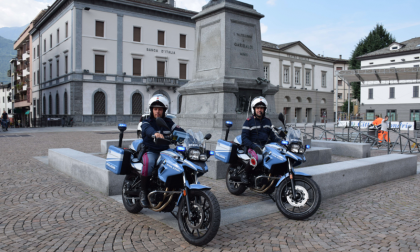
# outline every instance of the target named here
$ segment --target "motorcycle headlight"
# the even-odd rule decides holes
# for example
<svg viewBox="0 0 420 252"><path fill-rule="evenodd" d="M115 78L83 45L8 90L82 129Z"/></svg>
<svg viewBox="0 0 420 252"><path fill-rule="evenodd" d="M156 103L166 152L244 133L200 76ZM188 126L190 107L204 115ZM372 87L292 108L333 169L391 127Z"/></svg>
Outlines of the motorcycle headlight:
<svg viewBox="0 0 420 252"><path fill-rule="evenodd" d="M200 154L201 154L199 150L190 150L189 153L188 157L190 158L188 159L195 160L199 160L200 158Z"/></svg>
<svg viewBox="0 0 420 252"><path fill-rule="evenodd" d="M299 153L300 146L297 144L292 144L290 148L291 150L291 152L295 153Z"/></svg>
<svg viewBox="0 0 420 252"><path fill-rule="evenodd" d="M305 149L301 148L299 150L300 155L301 153L302 155L305 151Z"/></svg>
<svg viewBox="0 0 420 252"><path fill-rule="evenodd" d="M202 153L199 157L200 161L207 161L207 155L203 154Z"/></svg>

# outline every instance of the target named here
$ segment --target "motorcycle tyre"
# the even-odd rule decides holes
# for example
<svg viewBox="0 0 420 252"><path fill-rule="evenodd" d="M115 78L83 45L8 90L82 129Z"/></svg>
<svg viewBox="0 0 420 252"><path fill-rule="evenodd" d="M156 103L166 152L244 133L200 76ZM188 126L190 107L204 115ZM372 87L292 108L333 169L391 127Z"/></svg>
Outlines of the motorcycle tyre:
<svg viewBox="0 0 420 252"><path fill-rule="evenodd" d="M133 213L139 213L143 208L141 205L140 200L134 200L135 203L134 204L130 204L124 197L124 186L127 181L131 181L132 180L127 177L129 176L126 176L123 183L122 190L122 200L125 208L128 212Z"/></svg>
<svg viewBox="0 0 420 252"><path fill-rule="evenodd" d="M275 194L276 204L280 212L286 217L290 219L297 220L303 220L310 217L314 214L315 214L319 207L320 207L321 201L321 192L319 186L310 178L303 176L295 176L295 182L300 180L310 184L314 191L317 196L315 200L318 201L314 203L314 206L310 212L305 213L301 214L297 213L291 213L285 209L283 205L279 202L283 199L281 199L281 192L287 181L285 178L276 189Z"/></svg>
<svg viewBox="0 0 420 252"><path fill-rule="evenodd" d="M186 197L182 197L180 204L179 204L177 216L179 229L182 235L187 242L193 245L198 246L203 246L209 243L216 235L218 231L220 225L221 215L220 207L217 199L212 192L208 191L196 190L191 190L189 193L189 198L195 195L206 197L210 204L210 210L212 215L212 219L210 221L210 227L206 234L199 238L190 237L192 236L188 232L184 230L183 223L184 218L182 218L182 213L181 209L183 209L186 202Z"/></svg>
<svg viewBox="0 0 420 252"><path fill-rule="evenodd" d="M247 188L248 187L244 184L239 184L238 188L232 188L229 182L229 173L231 166L227 169L226 177L225 182L226 180L226 185L229 192L234 195L241 195Z"/></svg>

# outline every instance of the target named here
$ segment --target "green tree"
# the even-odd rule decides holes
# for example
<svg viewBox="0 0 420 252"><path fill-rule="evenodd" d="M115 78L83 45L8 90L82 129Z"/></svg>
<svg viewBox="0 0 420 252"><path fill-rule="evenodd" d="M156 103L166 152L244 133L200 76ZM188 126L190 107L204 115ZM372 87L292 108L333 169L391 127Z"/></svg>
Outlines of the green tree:
<svg viewBox="0 0 420 252"><path fill-rule="evenodd" d="M365 54L376 51L383 48L387 47L391 44L396 41L395 37L384 28L382 24L377 24L374 29L369 32L368 36L367 36L359 41L352 52L351 57L349 61L349 69L361 69L361 62L356 58ZM351 84L353 93L353 97L357 99L360 103L360 82L352 82Z"/></svg>
<svg viewBox="0 0 420 252"><path fill-rule="evenodd" d="M347 113L348 111L348 100L346 100L343 104L341 108L341 111ZM354 105L353 102L350 102L350 113L353 113L353 109Z"/></svg>

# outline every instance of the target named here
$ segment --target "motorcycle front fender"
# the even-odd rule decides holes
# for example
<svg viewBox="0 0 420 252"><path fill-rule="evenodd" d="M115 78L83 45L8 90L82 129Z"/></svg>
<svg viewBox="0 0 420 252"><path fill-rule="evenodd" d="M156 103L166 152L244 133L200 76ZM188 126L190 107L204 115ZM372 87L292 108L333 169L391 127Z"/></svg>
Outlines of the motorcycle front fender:
<svg viewBox="0 0 420 252"><path fill-rule="evenodd" d="M201 190L206 191L204 190L209 190L212 188L199 184L194 184L190 185L187 183L186 187L190 190ZM183 196L183 195L182 193L179 197L176 205L179 206L180 201Z"/></svg>
<svg viewBox="0 0 420 252"><path fill-rule="evenodd" d="M294 172L295 177L296 175L303 176L311 178L313 176L302 172ZM281 177L276 185L277 188L283 180L287 178L286 177L290 176L289 175L289 173L287 173Z"/></svg>

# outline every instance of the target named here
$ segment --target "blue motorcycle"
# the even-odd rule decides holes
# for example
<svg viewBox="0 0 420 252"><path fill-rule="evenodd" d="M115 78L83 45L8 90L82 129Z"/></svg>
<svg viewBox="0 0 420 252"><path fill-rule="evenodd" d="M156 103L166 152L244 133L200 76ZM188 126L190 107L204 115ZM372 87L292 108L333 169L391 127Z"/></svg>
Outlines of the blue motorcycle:
<svg viewBox="0 0 420 252"><path fill-rule="evenodd" d="M152 210L156 212L170 212L178 221L179 228L185 240L196 246L202 246L210 242L215 236L219 228L221 215L218 201L210 190L211 188L200 184L198 178L208 171L206 160L215 153L206 149L205 141L211 138L210 133L204 137L201 132L195 133L190 130L186 132L171 131L163 119L157 117L157 124L171 132L162 139L155 138L155 144L160 145L174 144L176 147L161 152L150 179L148 199ZM143 208L140 203L141 179L141 171L143 166L141 158L146 151L142 138L132 143L128 149L123 149L111 146L108 152L106 168L117 174L126 176L122 188L122 200L127 211L131 213L139 213ZM122 132L126 129L126 125L120 125L120 147L122 139ZM173 211L178 206L177 214Z"/></svg>
<svg viewBox="0 0 420 252"><path fill-rule="evenodd" d="M290 127L286 131L281 127L277 128L271 127L274 133L280 138L285 140L280 143L275 142L267 143L263 149L263 155L258 159L247 154L248 149L242 145L242 141L241 136L237 136L233 142L228 142L227 139L232 122L226 122L227 129L225 140L218 140L215 157L219 160L230 164L226 174L226 185L229 192L235 195L240 195L248 188L254 192L268 194L275 202L280 212L287 217L291 219L300 220L305 219L313 215L318 209L321 203L321 192L316 182L312 180L310 175L301 172L295 171L294 167L298 166L306 161L305 152L310 146L304 146L303 143L300 130L296 130ZM249 183L245 184L241 182L241 174L252 167L249 177ZM284 115L280 114L278 119L284 124ZM271 193L275 193L274 198Z"/></svg>

